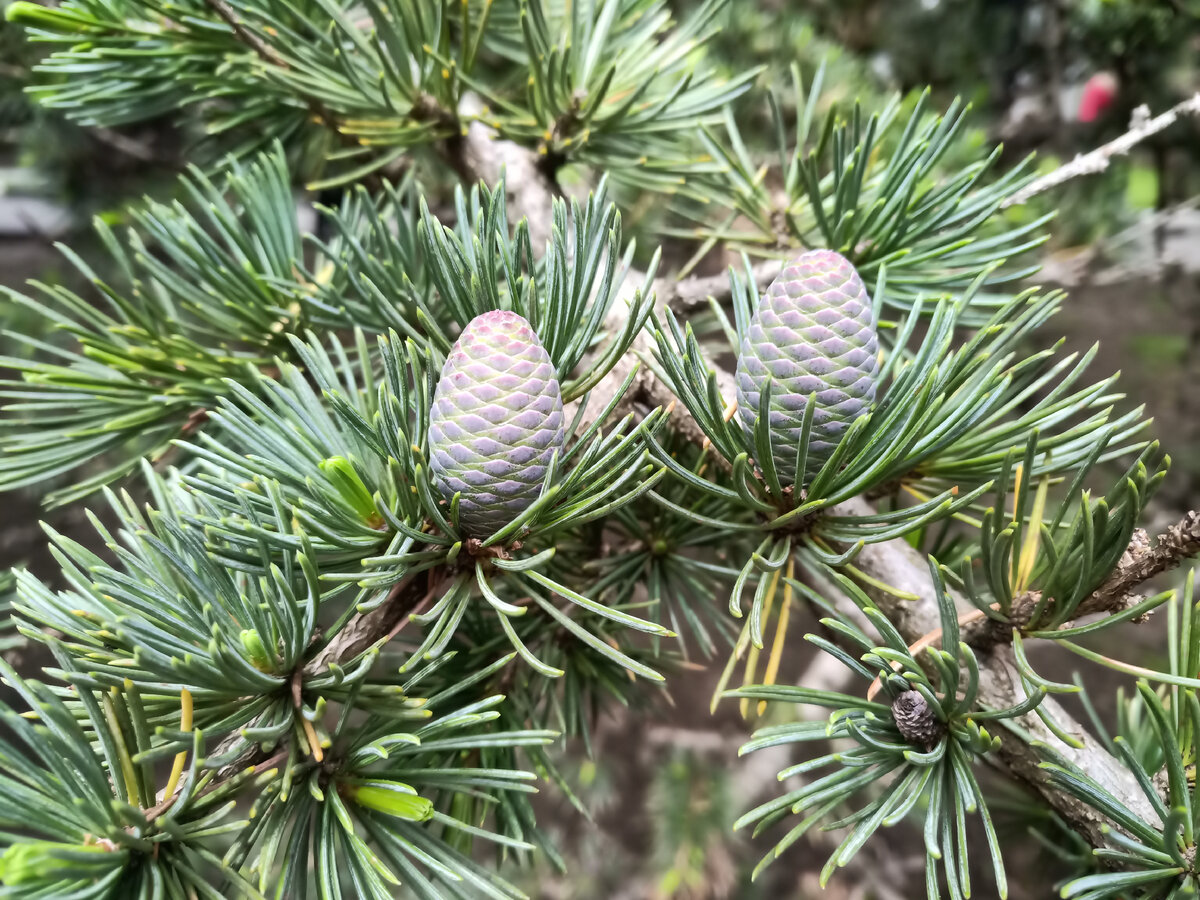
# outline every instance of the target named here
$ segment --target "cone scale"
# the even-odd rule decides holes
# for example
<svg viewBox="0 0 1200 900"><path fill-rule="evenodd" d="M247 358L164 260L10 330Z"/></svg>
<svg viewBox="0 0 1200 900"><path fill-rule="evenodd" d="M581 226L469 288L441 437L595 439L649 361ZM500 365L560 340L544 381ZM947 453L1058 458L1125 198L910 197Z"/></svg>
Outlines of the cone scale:
<svg viewBox="0 0 1200 900"><path fill-rule="evenodd" d="M429 426L430 470L434 486L448 502L459 493L459 526L470 537L487 538L509 523L538 498L553 453L563 448L565 437L561 391L554 365L527 320L511 311L491 311L474 318L463 331L446 360L434 394Z"/></svg>
<svg viewBox="0 0 1200 900"><path fill-rule="evenodd" d="M796 472L796 457L808 397L816 395L806 468L810 476L827 460L850 424L869 410L875 399L878 362L878 340L870 298L852 263L834 251L814 249L790 261L765 291L750 321L740 349L735 375L739 421L751 441L759 414L769 414L772 457L783 486L792 486L806 474ZM760 398L769 377L771 382L770 411L760 409Z"/></svg>

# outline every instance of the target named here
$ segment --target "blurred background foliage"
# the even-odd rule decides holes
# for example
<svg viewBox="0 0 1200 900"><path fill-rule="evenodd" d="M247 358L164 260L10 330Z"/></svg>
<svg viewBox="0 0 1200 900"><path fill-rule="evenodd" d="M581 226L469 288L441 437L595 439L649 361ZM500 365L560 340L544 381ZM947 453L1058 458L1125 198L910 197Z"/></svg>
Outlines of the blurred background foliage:
<svg viewBox="0 0 1200 900"><path fill-rule="evenodd" d="M1200 90L1200 3L1195 0L734 0L721 14L725 19L711 50L730 75L762 65L756 88L738 100L737 116L750 153L766 155L774 142L766 88L787 98L791 66L798 65L806 82L825 64L825 102L859 103L877 110L897 91L911 96L928 86L936 109L958 97L970 103L969 134L960 151L1003 143L1005 168L1033 152L1042 172L1121 134L1143 103L1155 114ZM774 761L767 756L731 769L724 762L745 736L735 709L708 717L710 684L674 690L674 702L650 717L606 713L594 732L594 754L564 749L561 769L590 818L549 810L544 819L573 860L569 879L546 861L538 872L516 874L538 898L605 898L902 897L906 858L919 863L920 854L876 845L871 858L822 893L816 875L827 852L819 836L751 888L747 873L758 853L729 838L729 824L764 791L774 790ZM1016 224L1056 211L1040 280L1064 284L1073 294L1058 324L1070 343L1082 347L1103 340L1097 371L1125 370L1125 390L1159 415L1164 445L1178 461L1160 515L1196 505L1200 481L1200 298L1200 122L1189 119L1155 137L1099 175L1077 180L1008 213ZM22 92L40 52L0 18L0 285L18 286L29 279L68 284L79 275L53 248L62 240L91 262L92 217L117 225L128 221L127 206L146 193L167 203L174 176L197 157L197 134L168 117L125 128L81 128L34 106ZM0 524L0 563L39 567L37 519L46 515L32 499L8 498ZM657 195L631 196L632 188L617 186L631 235L683 227ZM1070 871L1071 849L1066 838L1057 848L1026 841L1028 867L1013 855L1010 872ZM1013 897L1046 897L1050 878L1015 878ZM12 306L0 301L2 329L28 329ZM1002 826L1019 835L1033 827L1016 815ZM12 338L0 333L0 354L21 354ZM809 660L793 659L782 676L799 677ZM674 257L667 246L668 269L687 259L682 240ZM677 11L685 14L701 0L674 0ZM730 260L712 257L702 267L717 272ZM948 156L940 164L949 172L963 161Z"/></svg>

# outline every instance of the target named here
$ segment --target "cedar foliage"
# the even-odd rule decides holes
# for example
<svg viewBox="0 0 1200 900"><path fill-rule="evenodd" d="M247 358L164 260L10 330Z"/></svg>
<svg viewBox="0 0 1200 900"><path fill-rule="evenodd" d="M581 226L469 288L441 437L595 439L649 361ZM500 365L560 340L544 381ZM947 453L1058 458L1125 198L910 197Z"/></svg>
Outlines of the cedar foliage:
<svg viewBox="0 0 1200 900"><path fill-rule="evenodd" d="M1153 547L1137 526L1169 463L1111 376L1089 376L1093 353L1066 353L1047 326L1065 296L1023 287L1049 220L1003 207L1033 176L963 145L964 107L935 111L924 93L870 109L827 102L823 69L767 89L748 71L725 75L705 55L727 9L709 0L677 22L664 0L178 0L73 0L47 7L21 0L6 14L47 50L29 92L38 103L85 126L119 126L170 115L197 143L175 197L144 200L125 230L95 223L108 258L101 268L62 248L93 290L35 283L10 298L54 330L0 387L0 487L103 510L87 543L48 531L64 590L17 570L5 584L16 629L54 658L35 678L0 665L14 698L0 709L0 897L522 897L512 872L540 857L566 867L529 799L540 788L573 797L556 748L589 738L597 711L651 700L684 664L723 671L714 704L735 700L758 725L743 750L795 745L779 796L741 816L767 852L755 875L817 827L838 835L824 879L889 826L919 830L929 897L970 895L969 853L990 859L994 881L975 893L1006 895L1004 856L980 767L998 760L1025 789L1032 828L1060 847L1064 829L1077 834L1065 898L1178 898L1195 893L1198 614L1191 587L1141 597L1138 585L1197 549L1192 516ZM532 503L493 534L473 534L430 474L430 409L445 357L470 321L506 309L528 321L558 374L567 425ZM868 290L879 343L876 399L807 470L812 405L793 445L781 447L768 416L735 418L731 374L713 361L742 348L763 288L802 249L834 249L853 264ZM1120 698L1118 735L1072 721L1052 695L1081 690L1036 672L1025 649L1034 640L1140 675L1137 693ZM1162 605L1170 615L1170 667L1154 672L1100 656L1079 639L1134 622ZM845 689L777 684L781 661L804 640L848 669ZM759 154L729 104L749 91L769 109L771 153ZM642 234L692 262L668 272L659 250L626 240L621 223L648 200L659 211ZM307 234L297 219L295 184L340 195ZM692 275L693 263L722 255L734 263L716 279ZM804 606L821 615L821 632L801 635L788 622ZM795 459L801 482L781 480L775 458Z"/></svg>

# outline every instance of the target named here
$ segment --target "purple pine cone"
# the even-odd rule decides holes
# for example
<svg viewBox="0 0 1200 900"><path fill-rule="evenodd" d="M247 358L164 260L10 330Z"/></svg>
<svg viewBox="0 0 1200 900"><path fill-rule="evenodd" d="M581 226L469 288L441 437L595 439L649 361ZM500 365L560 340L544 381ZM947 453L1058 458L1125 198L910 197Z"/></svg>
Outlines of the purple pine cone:
<svg viewBox="0 0 1200 900"><path fill-rule="evenodd" d="M770 422L774 463L785 488L804 476L795 472L797 451L808 395L817 392L806 470L810 473L828 459L849 424L867 412L875 399L878 341L870 297L851 262L832 250L815 250L803 253L786 266L767 289L751 319L736 366L736 388L739 418L746 433L752 437L763 387L769 375L771 382Z"/></svg>
<svg viewBox="0 0 1200 900"><path fill-rule="evenodd" d="M447 358L435 391L429 425L429 458L433 484L447 501L461 491L459 513L461 526L471 537L486 538L510 522L538 498L552 454L565 446L563 404L555 368L533 329L523 317L511 311L491 311L478 316L466 326Z"/></svg>

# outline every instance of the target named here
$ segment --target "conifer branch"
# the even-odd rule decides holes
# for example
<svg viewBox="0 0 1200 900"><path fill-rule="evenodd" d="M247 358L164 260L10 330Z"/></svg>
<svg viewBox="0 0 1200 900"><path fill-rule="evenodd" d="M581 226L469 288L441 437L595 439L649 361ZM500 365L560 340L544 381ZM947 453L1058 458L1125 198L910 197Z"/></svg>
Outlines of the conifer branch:
<svg viewBox="0 0 1200 900"><path fill-rule="evenodd" d="M730 293L730 281L727 271L713 276L690 276L680 280L662 279L655 284L656 301L662 308L684 313L704 304L711 299L718 301L728 300ZM753 270L756 284L763 287L777 276L783 265L781 260L766 260L755 265Z"/></svg>
<svg viewBox="0 0 1200 900"><path fill-rule="evenodd" d="M237 39L251 49L267 64L283 70L291 67L274 49L251 30L247 28L226 0L204 0L219 18L228 25ZM320 124L334 132L343 142L347 142L346 136L340 134L336 119L319 99L306 95L303 99L313 116Z"/></svg>
<svg viewBox="0 0 1200 900"><path fill-rule="evenodd" d="M224 0L205 0L211 9L230 27L237 38L251 48L267 63L282 68L288 68L287 64L273 49L250 30L245 27L231 6Z"/></svg>
<svg viewBox="0 0 1200 900"><path fill-rule="evenodd" d="M1073 616L1073 621L1092 615L1117 613L1128 607L1140 585L1164 572L1177 567L1186 560L1200 554L1200 512L1192 510L1186 513L1179 522L1169 527L1152 542L1144 529L1137 529L1119 563L1101 585L1080 602ZM979 650L988 650L998 644L1012 641L1013 628L1011 624L988 618L976 609L963 618L962 641ZM1027 623L1043 598L1040 591L1029 591L1014 599L1010 615L1013 623Z"/></svg>
<svg viewBox="0 0 1200 900"><path fill-rule="evenodd" d="M653 349L653 338L644 330L636 339L630 351L592 391L590 410L604 410L631 374L635 381L619 400L612 417L618 420L626 414L637 409L644 413L656 407L671 408L672 428L692 443L704 446L705 435L687 409L676 402L675 396L649 365ZM729 299L731 290L728 273L710 276L692 276L682 279L660 278L653 282L656 315L668 310L681 313L689 312L711 300L722 302ZM753 270L756 285L764 287L779 273L782 263L774 259L758 263ZM627 305L619 302L615 304L605 324L609 333L619 333L628 315ZM734 397L732 378L724 369L715 370L723 396L729 401ZM641 283L637 273L633 273L627 283L632 286ZM727 461L715 455L713 463L726 468ZM584 428L593 420L586 414L583 419Z"/></svg>
<svg viewBox="0 0 1200 900"><path fill-rule="evenodd" d="M359 183L331 218L333 238L300 233L283 146L269 166L219 188L197 173L192 192L209 218L156 210L146 220L164 263L134 235L135 271L149 273L135 303L110 290L115 320L67 291L35 310L76 328L82 349L68 366L27 367L48 398L14 382L23 451L28 481L58 474L135 436L148 442L81 488L106 484L145 457L180 445L196 463L181 474L141 464L155 503L148 514L112 494L121 536L96 527L120 563L114 569L81 544L51 535L74 591L58 593L23 573L18 612L52 644L74 693L25 693L65 750L80 749L97 825L65 833L70 843L166 837L191 850L209 833L208 809L258 784L254 818L220 863L268 881L288 827L288 854L311 852L317 881L347 875L386 897L382 878L453 880L513 897L499 872L485 873L447 827L526 851L541 843L526 805L484 809L492 791L525 790L514 747L540 748L555 736L510 724L557 721L565 738L583 736L600 696L630 699L615 672L661 681L662 639L687 629L715 649L695 608L681 621L678 595L707 604L730 582L729 613L745 623L715 697L816 704L841 713L761 731L743 750L854 736L830 780L745 814L762 828L818 797L823 807L788 836L867 793L829 867L846 864L870 834L921 806L926 813L927 883L966 896L966 814L981 815L1000 894L1007 892L999 844L973 766L984 761L1005 768L1096 849L1111 851L1123 836L1174 846L1175 823L1116 742L1090 735L1046 694L1067 689L1032 672L1021 638L1060 638L1067 621L1100 612L1119 625L1172 595L1127 602L1138 585L1200 550L1200 513L1191 513L1153 544L1135 524L1166 471L1137 411L1113 414L1111 380L1077 386L1091 355L1023 354L1024 339L1057 309L1058 295L1008 290L1030 270L1005 265L1042 242L1041 220L1004 224L997 211L1125 152L1142 137L1127 135L1041 180L1019 167L992 181L998 151L942 178L965 113L891 104L873 115L816 114L822 71L807 92L793 71L794 127L775 102L779 179L751 158L726 107L755 73L725 81L694 52L716 29L717 0L676 29L663 0L566 15L550 4L521 4L519 21L464 2L456 25L440 15L454 5L371 4L318 19L245 0L201 0L196 16L169 9L145 37L138 18L75 0L59 10L18 2L16 14L68 49L50 56L42 98L102 126L190 106L217 132L249 133L243 154L266 141L314 137L332 184ZM711 277L657 278L658 257L639 275L603 186L610 179L698 200L701 246L771 256L788 247L812 252ZM869 687L864 694L776 684L794 600L830 613L810 640ZM418 151L437 154L462 182L448 228L411 186L385 182ZM946 545L929 531L996 494L958 576L938 564ZM188 52L198 58L159 99L122 75L131 46L161 74ZM555 175L568 162L608 172L586 202L565 203ZM1115 489L1095 501L1081 486L1094 465L1135 452ZM482 48L515 68L495 89L474 65ZM739 358L738 384L707 347L719 331ZM1140 126L1145 136L1200 108L1200 96ZM1192 683L1200 660L1174 651L1170 684ZM1048 485L1067 474L1076 486L1046 517ZM192 877L155 846L141 867ZM291 896L311 873L287 863L278 891ZM836 380L784 370L841 361ZM442 717L443 699L469 688L468 706ZM834 319L806 319L793 288ZM418 646L387 647L411 619ZM688 321L713 300L717 330ZM78 394L89 401L91 432L78 432ZM327 804L309 842L310 797ZM736 660L745 660L743 688L726 690ZM1175 765L1168 800L1191 790ZM531 767L553 775L553 761L530 748ZM916 534L934 548L928 558L904 540ZM653 620L633 614L648 589ZM504 694L516 714L494 726ZM653 647L623 637L629 629L654 636ZM530 370L496 386L515 360ZM518 681L514 660L544 677ZM261 771L286 760L278 786ZM152 769L174 759L163 789ZM755 336L776 315L781 336ZM1178 696L1141 692L1180 710Z"/></svg>
<svg viewBox="0 0 1200 900"><path fill-rule="evenodd" d="M459 119L468 123L463 134L446 142L445 154L464 182L469 185L481 181L491 186L505 181L510 215L515 224L523 219L529 222L530 241L537 250L543 248L551 237L553 199L561 195L561 189L539 164L535 153L511 141L500 139L493 128L484 121L486 113L482 100L473 93L464 94L459 107Z"/></svg>
<svg viewBox="0 0 1200 900"><path fill-rule="evenodd" d="M1182 117L1200 114L1200 92L1152 118L1146 106L1137 107L1129 128L1124 134L1085 154L1076 155L1071 161L1023 186L1002 202L1001 209L1027 202L1031 198L1077 177L1100 173L1106 170L1114 157L1126 155L1137 145L1171 126Z"/></svg>
<svg viewBox="0 0 1200 900"><path fill-rule="evenodd" d="M1152 820L1152 812L1136 780L1097 740L1085 740L1081 749L1069 746L1032 713L1016 720L1025 734L1007 728L1002 730L999 757L1011 773L1041 795L1070 824L1077 827L1094 847L1108 846L1102 829L1106 824L1093 808L1050 784L1041 766L1046 758L1029 742L1032 737L1087 772L1095 773L1108 791L1140 815ZM868 589L869 594L907 642L914 643L939 628L938 604L929 579L928 566L917 551L902 539L864 546L855 560L855 566L868 576L893 588L895 593ZM1026 696L1014 668L1010 650L1002 647L980 658L980 700L989 708L1000 709L1018 705ZM666 385L648 372L636 386L640 401L649 406L663 405L674 399ZM684 410L668 418L668 426L690 440L701 444L705 436ZM1044 708L1067 734L1083 735L1086 731L1049 697ZM866 499L854 498L836 507L838 514L863 515L872 511ZM714 365L720 383L731 386L732 374ZM1175 543L1190 546L1191 531L1184 531ZM839 606L852 607L848 600L839 597ZM902 598L898 594L914 595L918 600Z"/></svg>
<svg viewBox="0 0 1200 900"><path fill-rule="evenodd" d="M1186 560L1200 553L1200 512L1191 510L1157 537L1152 545L1145 531L1139 528L1125 553L1115 569L1081 606L1080 612L1084 614L1111 611L1123 608L1132 592L1140 585L1159 574L1179 566Z"/></svg>
<svg viewBox="0 0 1200 900"><path fill-rule="evenodd" d="M1093 808L1050 784L1041 765L1046 759L1029 741L1036 740L1094 776L1114 796L1147 820L1153 820L1153 813L1138 784L1125 767L1093 739L1084 739L1082 748L1071 747L1051 731L1039 717L1031 713L1016 720L1024 735L1007 728L1002 730L999 757L1012 774L1039 793L1070 824L1078 828L1092 846L1103 847L1109 844L1102 830L1106 824ZM917 601L902 599L890 592L866 589L907 642L915 643L939 628L938 603L931 590L926 560L904 540L865 546L855 561L856 568L895 589L917 597ZM980 702L988 708L1003 709L1023 701L1025 693L1008 647L999 646L980 656ZM1042 701L1044 710L1069 734L1084 738L1086 730L1049 696ZM870 504L858 497L843 505L851 511L862 514ZM965 608L965 603L957 597L959 608Z"/></svg>
<svg viewBox="0 0 1200 900"><path fill-rule="evenodd" d="M1146 821L1155 821L1153 809L1130 771L1091 735L1051 696L1041 700L1041 709L1066 733L1078 739L1082 746L1071 746L1055 734L1038 715L1031 713L1016 719L1012 727L1001 729L998 760L1009 773L1044 798L1051 807L1095 849L1111 846L1106 831L1115 827L1092 806L1059 789L1049 781L1043 765L1047 760L1047 751L1070 762L1090 775L1129 809ZM1004 708L1025 696L1010 647L1004 646L981 658L979 703L986 708Z"/></svg>
<svg viewBox="0 0 1200 900"><path fill-rule="evenodd" d="M417 611L428 598L431 587L427 573L419 573L396 584L383 603L367 612L357 612L305 667L305 675L317 675L326 672L331 664L340 664L357 657L394 636L407 621L410 614Z"/></svg>

